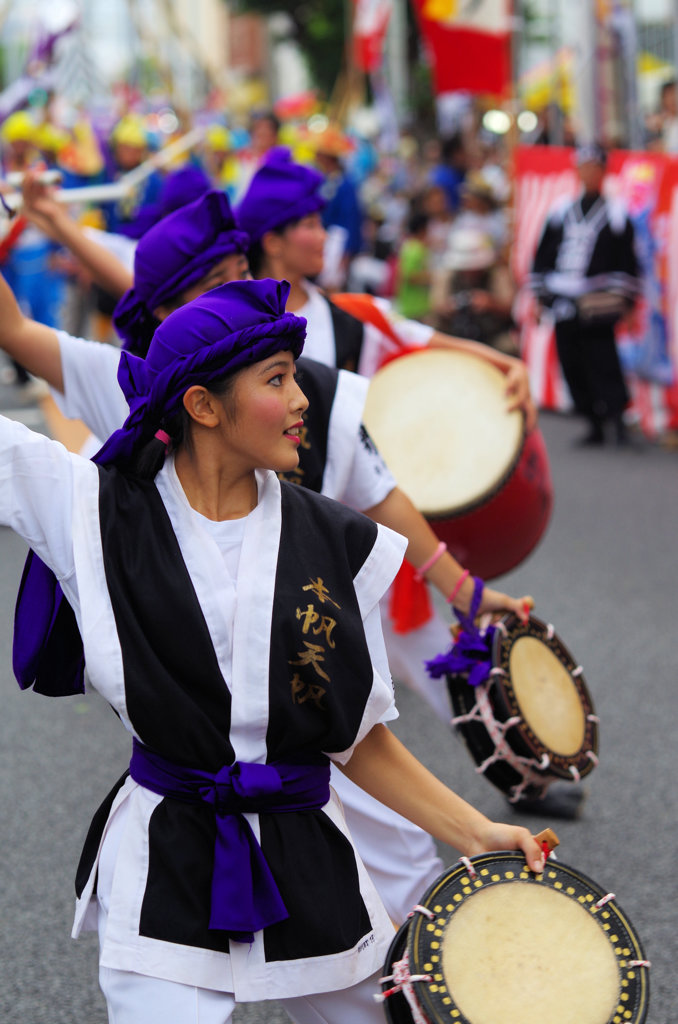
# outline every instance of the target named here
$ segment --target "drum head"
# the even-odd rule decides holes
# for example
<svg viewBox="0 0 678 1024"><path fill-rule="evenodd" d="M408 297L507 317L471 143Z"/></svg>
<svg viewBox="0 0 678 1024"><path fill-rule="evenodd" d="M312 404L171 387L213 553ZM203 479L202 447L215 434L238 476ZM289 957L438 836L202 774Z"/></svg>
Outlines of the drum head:
<svg viewBox="0 0 678 1024"><path fill-rule="evenodd" d="M646 958L630 922L615 900L597 907L605 892L590 879L559 862L549 861L543 874L535 875L527 869L523 855L507 852L472 857L474 876L461 864L441 876L428 891L421 904L436 915L433 920L416 913L408 933L408 950L411 974L429 974L432 982L413 982L415 994L428 1020L464 1024L611 1024L641 1024L647 1017L649 997L648 970L633 964Z"/></svg>
<svg viewBox="0 0 678 1024"><path fill-rule="evenodd" d="M507 479L519 459L524 437L524 424L521 412L506 412L505 376L492 364L478 357L445 349L430 349L397 358L379 370L371 380L363 417L366 426L399 485L423 514L430 518L451 518L487 501Z"/></svg>
<svg viewBox="0 0 678 1024"><path fill-rule="evenodd" d="M572 767L581 778L590 773L596 763L589 753L596 755L598 747L598 733L592 700L583 675L567 648L553 630L533 615L526 624L511 614L503 619L503 631L496 631L493 649L493 661L505 674L497 678L495 700L503 719L517 715L523 720L520 728L511 730L510 734L517 749L539 759L546 753L550 758L549 771L555 776L570 780L575 777Z"/></svg>

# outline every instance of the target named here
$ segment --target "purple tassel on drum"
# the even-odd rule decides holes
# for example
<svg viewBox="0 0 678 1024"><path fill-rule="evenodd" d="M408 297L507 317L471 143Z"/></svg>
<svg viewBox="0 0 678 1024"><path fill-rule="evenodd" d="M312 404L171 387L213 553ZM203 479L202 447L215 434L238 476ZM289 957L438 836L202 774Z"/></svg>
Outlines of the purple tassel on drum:
<svg viewBox="0 0 678 1024"><path fill-rule="evenodd" d="M448 651L425 663L426 670L432 678L437 679L447 675L455 676L465 675L470 686L478 686L489 678L492 667L492 645L496 629L492 624L481 630L474 622L481 603L484 586L482 579L474 578L474 591L469 612L465 616L458 608L454 609L461 626L454 642Z"/></svg>
<svg viewBox="0 0 678 1024"><path fill-rule="evenodd" d="M428 673L434 680L447 675L465 675L470 686L478 686L489 678L492 667L492 643L496 627L491 626L482 631L474 627L473 632L463 629L458 635L455 641L448 651L424 663Z"/></svg>

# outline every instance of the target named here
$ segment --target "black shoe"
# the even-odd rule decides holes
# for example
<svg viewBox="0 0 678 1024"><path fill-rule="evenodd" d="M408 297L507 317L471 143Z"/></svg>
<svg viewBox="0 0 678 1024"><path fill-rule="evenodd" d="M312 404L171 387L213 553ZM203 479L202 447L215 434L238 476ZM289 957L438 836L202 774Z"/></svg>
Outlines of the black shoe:
<svg viewBox="0 0 678 1024"><path fill-rule="evenodd" d="M574 442L575 446L580 448L587 447L599 447L605 445L605 437L603 432L601 429L593 428L589 433L578 439Z"/></svg>
<svg viewBox="0 0 678 1024"><path fill-rule="evenodd" d="M585 799L586 793L582 786L564 783L551 788L543 798L522 798L510 805L517 813L563 820L573 820L578 817Z"/></svg>

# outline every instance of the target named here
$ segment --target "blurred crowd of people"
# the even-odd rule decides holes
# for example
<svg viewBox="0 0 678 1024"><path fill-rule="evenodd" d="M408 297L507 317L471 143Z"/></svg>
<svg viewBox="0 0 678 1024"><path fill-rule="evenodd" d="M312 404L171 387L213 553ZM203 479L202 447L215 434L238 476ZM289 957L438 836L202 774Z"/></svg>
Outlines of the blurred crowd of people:
<svg viewBox="0 0 678 1024"><path fill-rule="evenodd" d="M234 205L244 195L253 175L276 146L287 146L297 162L314 166L325 175L323 223L327 233L321 287L359 291L391 299L399 313L443 331L486 343L511 354L518 351L510 312L514 295L507 256L511 230L506 206L511 190L500 140L479 128L441 140L433 137L422 143L409 136L401 137L398 152L384 157L369 140L345 132L322 116L294 123L280 120L272 110L254 111L246 127L227 126L224 119L181 121L172 113L129 110L106 124L80 114L65 128L53 114L53 102L40 109L28 108L9 115L0 129L4 192L10 190L31 167L57 172L62 189L110 185L136 177L135 187L118 198L97 200L95 193L67 206L75 220L131 267L136 242L158 219L212 187L224 190ZM105 340L115 340L110 327L114 301L90 280L80 264L36 226L36 219L4 219L0 267L25 311L46 324ZM197 126L200 130L193 144L182 150L181 141ZM31 384L19 365L15 367L18 384ZM173 143L176 154L163 159Z"/></svg>

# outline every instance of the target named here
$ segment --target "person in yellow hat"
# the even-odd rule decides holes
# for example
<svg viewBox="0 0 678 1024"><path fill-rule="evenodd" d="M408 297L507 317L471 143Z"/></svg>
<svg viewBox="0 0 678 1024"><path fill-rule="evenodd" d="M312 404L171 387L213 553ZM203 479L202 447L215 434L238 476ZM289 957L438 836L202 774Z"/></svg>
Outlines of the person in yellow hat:
<svg viewBox="0 0 678 1024"><path fill-rule="evenodd" d="M0 138L2 142L2 163L4 172L22 172L28 169L36 158L37 154L35 142L36 126L30 114L24 110L14 112L3 122L0 131Z"/></svg>
<svg viewBox="0 0 678 1024"><path fill-rule="evenodd" d="M203 165L207 174L214 186L226 192L230 199L234 198L237 189L239 174L239 165L235 153L231 134L225 126L215 122L206 130L203 151Z"/></svg>
<svg viewBox="0 0 678 1024"><path fill-rule="evenodd" d="M51 327L57 327L63 294L63 276L57 271L54 261L56 247L43 233L23 219L16 218L11 234L6 237L5 251L0 259L0 270L23 308L35 319ZM40 157L37 141L37 127L31 115L24 109L10 115L0 127L3 173L25 173ZM36 397L36 384L22 365L13 360L14 382L19 386L25 399Z"/></svg>

